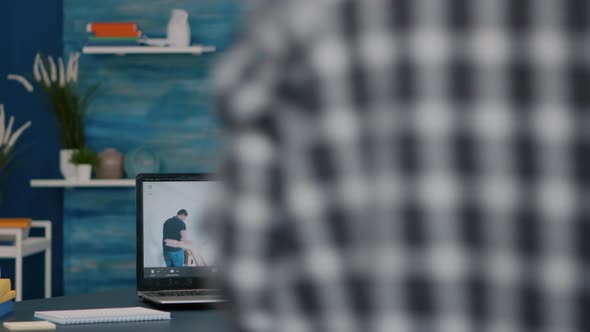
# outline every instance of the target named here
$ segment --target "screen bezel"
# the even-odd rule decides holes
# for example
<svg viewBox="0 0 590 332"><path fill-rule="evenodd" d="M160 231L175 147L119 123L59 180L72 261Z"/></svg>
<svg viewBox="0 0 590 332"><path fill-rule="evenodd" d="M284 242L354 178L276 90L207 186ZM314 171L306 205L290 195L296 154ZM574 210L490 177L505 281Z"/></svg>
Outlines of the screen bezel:
<svg viewBox="0 0 590 332"><path fill-rule="evenodd" d="M163 290L186 289L191 289L212 288L214 284L213 278L209 277L173 277L151 278L145 278L144 273L144 259L143 244L144 240L143 229L143 187L144 183L155 182L203 181L210 181L214 180L212 175L208 173L142 173L137 175L136 180L136 233L137 239L136 254L136 269L137 291Z"/></svg>

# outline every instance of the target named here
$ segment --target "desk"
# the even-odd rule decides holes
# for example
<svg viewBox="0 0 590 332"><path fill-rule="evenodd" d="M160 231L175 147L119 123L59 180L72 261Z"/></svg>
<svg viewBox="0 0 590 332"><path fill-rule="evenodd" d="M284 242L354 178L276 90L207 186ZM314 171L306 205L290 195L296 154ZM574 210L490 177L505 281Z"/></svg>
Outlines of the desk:
<svg viewBox="0 0 590 332"><path fill-rule="evenodd" d="M224 310L207 308L200 306L194 306L162 310L170 311L172 319L167 321L124 323L88 324L74 325L57 325L57 330L74 332L81 331L87 332L100 331L116 332L149 331L168 331L181 332L185 331L214 332L223 332L231 330L227 314ZM2 321L26 321L33 320L34 311L49 310L62 310L85 309L112 307L122 307L141 306L158 309L139 300L134 289L121 290L102 293L68 296L18 302L14 304L14 313L2 318ZM1 324L0 331L7 331Z"/></svg>

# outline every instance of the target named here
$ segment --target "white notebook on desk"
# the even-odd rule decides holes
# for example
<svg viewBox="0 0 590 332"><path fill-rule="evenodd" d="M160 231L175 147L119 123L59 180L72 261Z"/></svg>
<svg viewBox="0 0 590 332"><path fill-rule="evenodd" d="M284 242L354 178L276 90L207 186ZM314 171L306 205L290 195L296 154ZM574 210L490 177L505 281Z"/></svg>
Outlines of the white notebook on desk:
<svg viewBox="0 0 590 332"><path fill-rule="evenodd" d="M139 307L127 307L123 308L109 308L95 309L73 310L45 311L36 311L34 317L60 324L76 324L97 323L120 322L148 321L157 320L169 320L171 316L169 312Z"/></svg>

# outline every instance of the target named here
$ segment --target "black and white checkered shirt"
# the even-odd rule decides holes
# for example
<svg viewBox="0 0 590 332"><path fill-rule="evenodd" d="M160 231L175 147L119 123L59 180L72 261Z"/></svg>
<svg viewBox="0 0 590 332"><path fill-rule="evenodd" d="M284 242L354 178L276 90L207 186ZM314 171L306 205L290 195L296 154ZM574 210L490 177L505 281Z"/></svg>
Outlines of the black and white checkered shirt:
<svg viewBox="0 0 590 332"><path fill-rule="evenodd" d="M227 130L228 150L224 169L225 191L218 225L232 309L239 331L341 331L495 331L590 331L590 113L590 1L538 0L286 0L271 2L250 15L249 30L219 65L217 75L218 109Z"/></svg>

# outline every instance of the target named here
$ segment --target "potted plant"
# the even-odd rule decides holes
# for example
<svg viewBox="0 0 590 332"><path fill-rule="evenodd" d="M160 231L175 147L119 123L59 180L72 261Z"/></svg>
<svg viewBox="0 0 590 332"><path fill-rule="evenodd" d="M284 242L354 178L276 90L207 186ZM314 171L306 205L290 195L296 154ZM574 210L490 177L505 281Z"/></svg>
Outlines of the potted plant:
<svg viewBox="0 0 590 332"><path fill-rule="evenodd" d="M83 181L87 181L91 179L92 168L96 166L98 162L98 158L96 152L91 149L87 147L83 147L73 152L70 161L74 164L76 168L77 180Z"/></svg>
<svg viewBox="0 0 590 332"><path fill-rule="evenodd" d="M54 115L57 123L62 149L60 151L60 170L65 178L73 178L77 177L76 168L69 162L74 151L81 148L85 145L84 123L86 110L91 98L96 92L98 88L98 84L93 85L86 89L81 89L78 84L78 71L80 52L70 53L67 62L59 56L56 61L52 56L43 56L37 52L33 65L33 80L50 102L49 108ZM29 93L35 90L33 86L23 75L10 74L7 78L20 82Z"/></svg>

